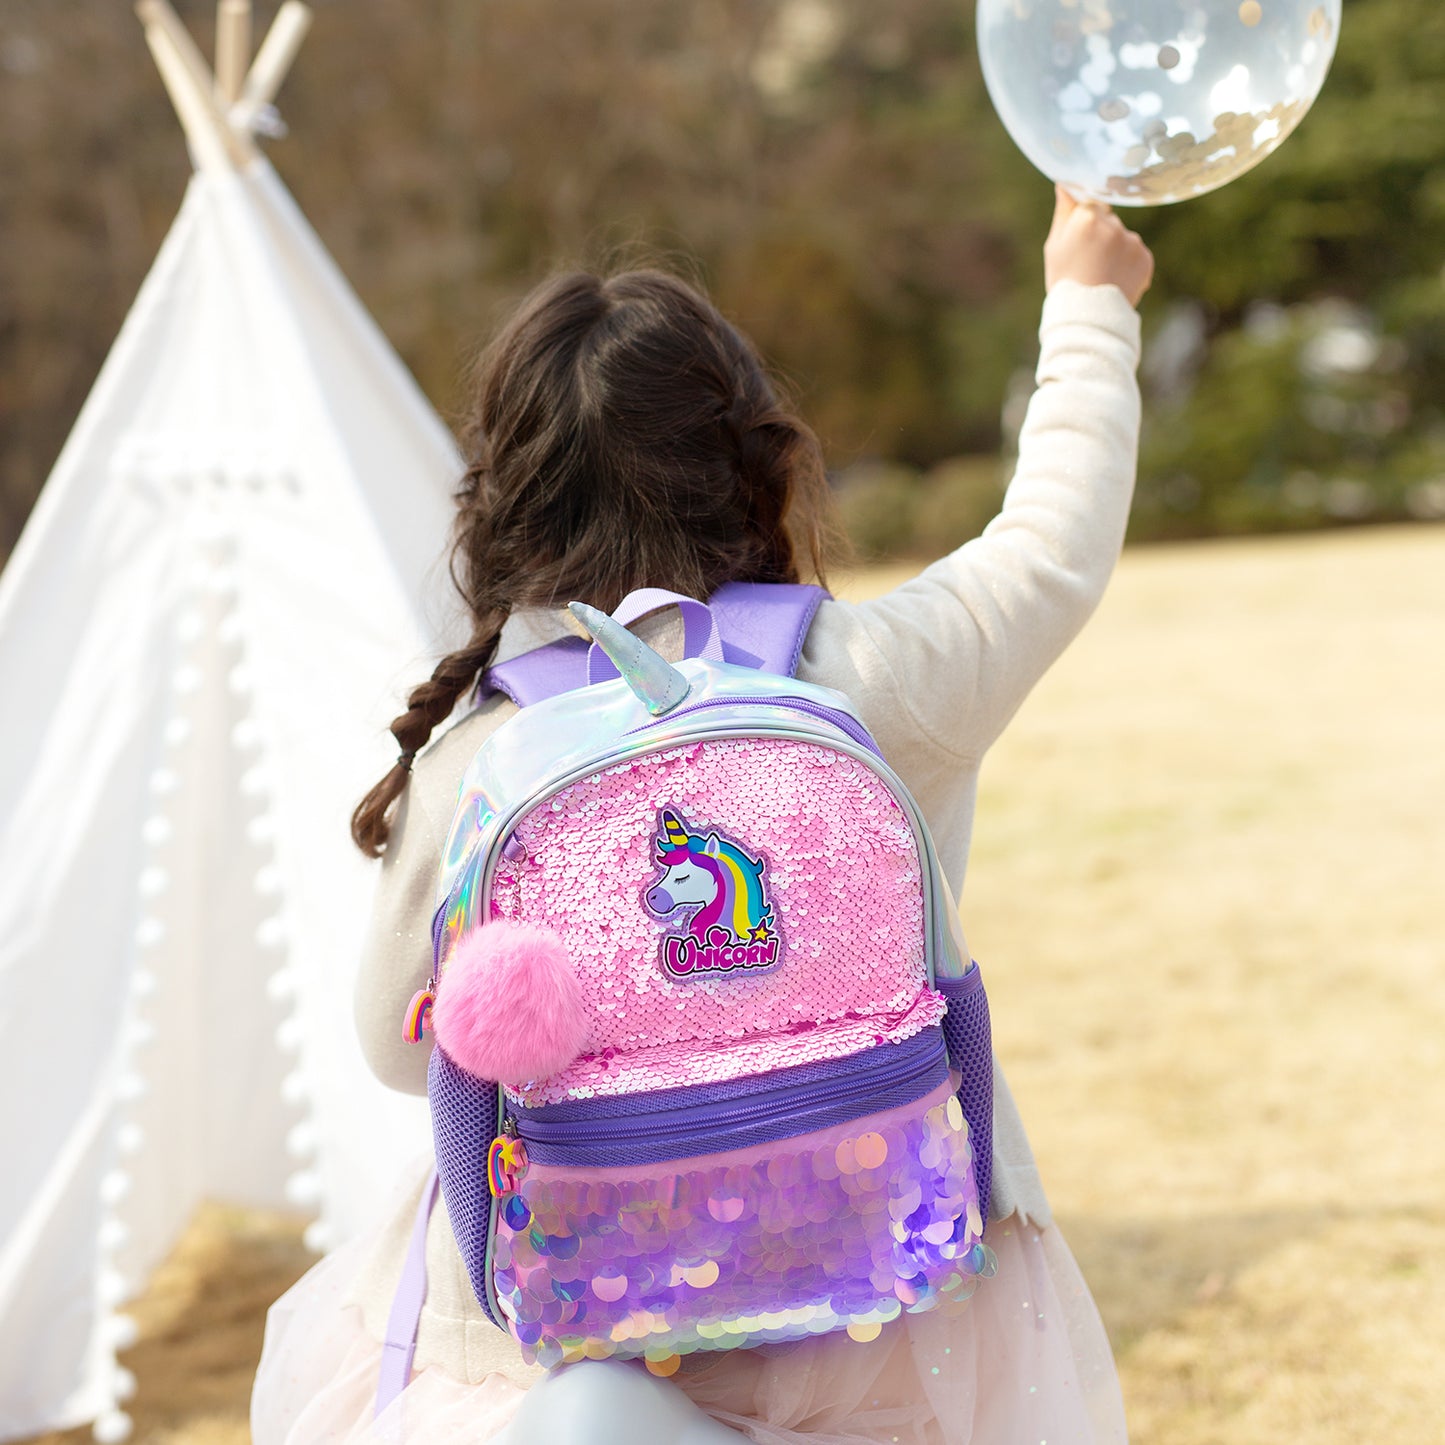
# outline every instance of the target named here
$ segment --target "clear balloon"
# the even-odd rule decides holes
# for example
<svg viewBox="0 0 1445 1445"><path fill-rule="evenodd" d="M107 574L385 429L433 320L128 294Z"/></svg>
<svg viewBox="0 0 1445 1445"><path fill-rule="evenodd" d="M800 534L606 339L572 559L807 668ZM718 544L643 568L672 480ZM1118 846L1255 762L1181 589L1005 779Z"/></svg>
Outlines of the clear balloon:
<svg viewBox="0 0 1445 1445"><path fill-rule="evenodd" d="M1319 94L1334 54L1341 20L1341 0L977 0L978 42L985 82L1003 124L1032 163L1077 193L1118 205L1156 205L1180 200L1218 188L1260 162L1292 132Z"/></svg>

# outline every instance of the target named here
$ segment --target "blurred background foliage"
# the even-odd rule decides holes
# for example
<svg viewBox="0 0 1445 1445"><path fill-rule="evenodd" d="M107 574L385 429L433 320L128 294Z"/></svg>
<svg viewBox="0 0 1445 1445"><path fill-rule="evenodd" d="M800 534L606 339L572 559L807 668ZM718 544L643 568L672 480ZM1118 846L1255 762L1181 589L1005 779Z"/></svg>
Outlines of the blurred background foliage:
<svg viewBox="0 0 1445 1445"><path fill-rule="evenodd" d="M848 526L864 555L936 553L976 533L997 507L1030 380L1050 191L1003 133L983 89L965 0L378 0L313 0L318 22L280 101L292 135L269 144L272 159L333 254L444 416L465 408L464 362L527 285L559 265L662 257L703 281L789 380L826 444ZM1151 539L1445 515L1445 6L1438 0L1346 0L1340 51L1321 101L1282 151L1240 181L1181 207L1127 214L1157 252L1158 280L1145 304L1147 417L1133 537ZM176 209L188 170L182 141L127 0L2 0L0 28L0 556L8 552ZM177 7L208 50L215 10L210 0L179 0Z"/></svg>

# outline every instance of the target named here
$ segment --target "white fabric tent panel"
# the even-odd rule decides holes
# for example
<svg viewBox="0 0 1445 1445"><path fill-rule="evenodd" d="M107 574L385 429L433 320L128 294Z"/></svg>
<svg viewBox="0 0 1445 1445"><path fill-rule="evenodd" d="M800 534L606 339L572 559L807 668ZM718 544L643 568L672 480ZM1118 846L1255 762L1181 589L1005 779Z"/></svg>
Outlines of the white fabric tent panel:
<svg viewBox="0 0 1445 1445"><path fill-rule="evenodd" d="M446 433L264 162L244 174L198 175L0 583L0 668L13 708L0 759L0 1089L9 1102L0 1127L0 1439L93 1419L114 1399L102 1293L138 1289L202 1197L281 1205L297 1163L284 1149L288 1129L310 1118L322 1215L335 1238L354 1230L429 1134L422 1104L387 1093L366 1074L352 1030L352 982L369 904L370 871L346 837L350 807L391 761L385 725L436 643L449 496L461 466ZM284 965L295 997L273 998L267 979ZM108 1215L128 1227L126 1241L98 1242ZM122 1075L147 1084L142 1098L117 1100Z"/></svg>

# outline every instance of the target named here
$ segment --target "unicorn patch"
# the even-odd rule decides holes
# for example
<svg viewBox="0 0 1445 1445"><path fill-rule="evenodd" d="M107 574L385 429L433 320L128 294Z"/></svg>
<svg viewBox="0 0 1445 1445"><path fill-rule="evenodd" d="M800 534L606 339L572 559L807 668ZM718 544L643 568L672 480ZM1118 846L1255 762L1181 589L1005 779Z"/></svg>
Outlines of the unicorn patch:
<svg viewBox="0 0 1445 1445"><path fill-rule="evenodd" d="M676 811L663 808L659 814L655 861L662 872L647 889L642 899L647 912L659 920L673 920L676 931L663 934L659 948L663 972L670 978L681 979L732 973L755 974L775 967L781 959L782 940L775 926L765 884L766 864L732 839L714 831L696 834Z"/></svg>

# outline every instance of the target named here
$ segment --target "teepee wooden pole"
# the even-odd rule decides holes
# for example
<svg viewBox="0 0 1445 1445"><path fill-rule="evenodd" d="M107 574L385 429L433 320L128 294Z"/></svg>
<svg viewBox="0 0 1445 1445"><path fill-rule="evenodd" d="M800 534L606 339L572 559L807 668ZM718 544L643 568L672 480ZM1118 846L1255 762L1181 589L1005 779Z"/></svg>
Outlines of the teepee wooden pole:
<svg viewBox="0 0 1445 1445"><path fill-rule="evenodd" d="M192 149L196 163L201 169L218 170L246 166L258 155L248 136L232 126L216 104L214 78L197 48L167 0L138 0L136 11L145 26L146 39Z"/></svg>
<svg viewBox="0 0 1445 1445"><path fill-rule="evenodd" d="M300 0L286 0L277 14L258 51L241 91L242 114L250 117L272 102L280 88L312 23L312 11Z"/></svg>
<svg viewBox="0 0 1445 1445"><path fill-rule="evenodd" d="M175 57L186 70L195 85L209 92L213 87L213 77L210 69L183 23L167 0L137 0L135 10L148 32L157 31L164 35L175 52Z"/></svg>
<svg viewBox="0 0 1445 1445"><path fill-rule="evenodd" d="M223 107L229 107L240 98L250 60L252 6L249 0L219 0L217 11L216 54L215 70L217 97Z"/></svg>

